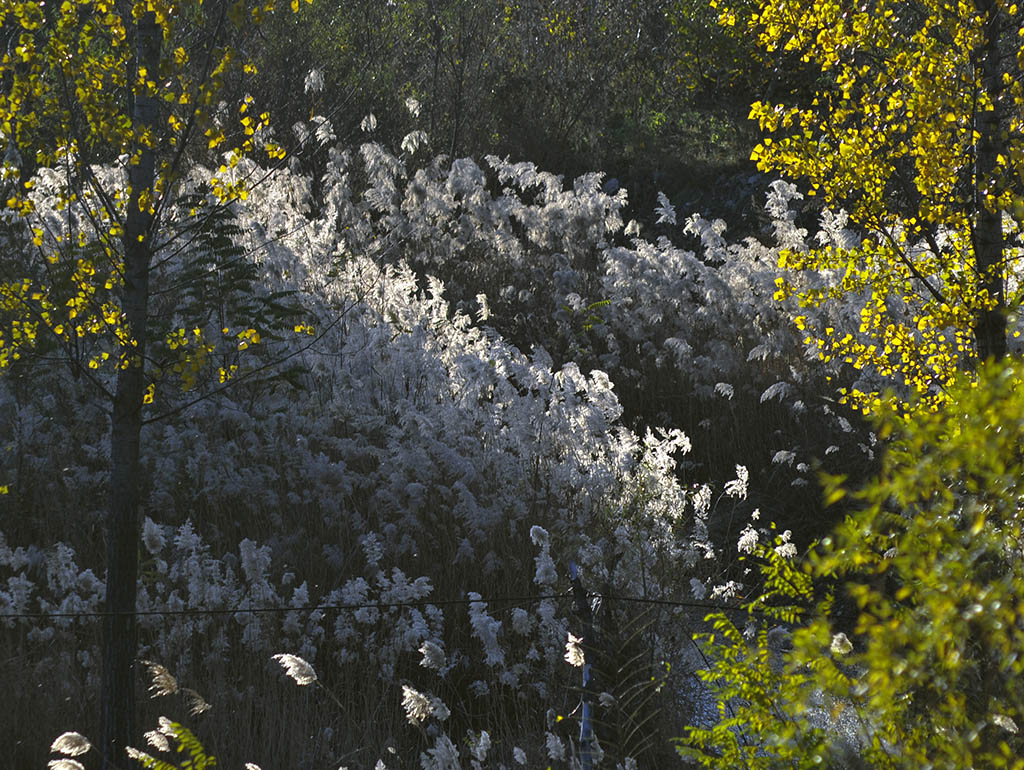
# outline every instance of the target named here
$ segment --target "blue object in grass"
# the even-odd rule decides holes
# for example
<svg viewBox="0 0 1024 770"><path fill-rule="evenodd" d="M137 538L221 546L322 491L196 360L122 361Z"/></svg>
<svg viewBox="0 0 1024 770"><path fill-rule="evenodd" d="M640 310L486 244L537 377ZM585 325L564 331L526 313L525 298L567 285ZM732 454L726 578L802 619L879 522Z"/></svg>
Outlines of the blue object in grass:
<svg viewBox="0 0 1024 770"><path fill-rule="evenodd" d="M593 738L591 690L591 666L590 662L584 662L582 669L582 712L580 734L580 748L581 770L593 770L592 749ZM579 569L574 561L570 561L570 577L577 605L577 610L582 617L586 625L583 631L584 647L585 653L587 642L592 642L593 632L590 609L579 579Z"/></svg>

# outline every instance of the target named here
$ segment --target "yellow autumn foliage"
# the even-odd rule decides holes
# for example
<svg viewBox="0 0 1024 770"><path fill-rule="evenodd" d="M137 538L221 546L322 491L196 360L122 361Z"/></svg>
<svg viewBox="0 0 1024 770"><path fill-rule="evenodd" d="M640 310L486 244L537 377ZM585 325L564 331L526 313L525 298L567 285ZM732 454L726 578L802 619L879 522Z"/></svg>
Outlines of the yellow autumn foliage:
<svg viewBox="0 0 1024 770"><path fill-rule="evenodd" d="M721 12L721 23L744 25L764 48L816 74L817 91L806 105L754 102L749 115L759 124L764 137L752 154L761 171L780 171L803 184L830 207L843 207L864 239L853 249L822 248L799 254L783 253L780 263L788 275L779 282L777 297L796 296L808 308L833 300L859 304L860 326L835 332L809 327L806 334L821 356L881 375L902 391L898 398L856 390L846 394L848 401L869 412L887 406L902 410L909 396L925 396L924 408L938 404L957 372L1005 349L1007 310L1019 305L1019 292L1010 278L1021 255L1016 245L1024 220L1024 83L1021 78L1024 50L1019 6L1002 0L927 0L914 4L893 0L874 0L856 6L841 0L782 0L751 5L732 4ZM807 289L799 275L807 270L826 277L827 288Z"/></svg>

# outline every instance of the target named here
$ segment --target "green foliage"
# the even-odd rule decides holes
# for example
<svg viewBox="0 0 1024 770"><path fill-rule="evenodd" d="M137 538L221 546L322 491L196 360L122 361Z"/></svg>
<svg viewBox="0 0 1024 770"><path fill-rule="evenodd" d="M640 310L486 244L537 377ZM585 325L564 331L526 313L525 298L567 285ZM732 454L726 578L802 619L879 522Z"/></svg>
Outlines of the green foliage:
<svg viewBox="0 0 1024 770"><path fill-rule="evenodd" d="M186 727L179 723L161 719L160 735L175 740L177 753L187 755L178 765L160 759L135 749L129 749L129 756L148 770L206 770L217 766L217 762L214 756L207 754L200 740Z"/></svg>
<svg viewBox="0 0 1024 770"><path fill-rule="evenodd" d="M1018 728L1024 718L1024 688L1020 683L1024 645L1024 571L1020 514L1024 491L1024 397L1016 386L1019 370L983 367L976 381L954 387L948 409L917 414L908 424L891 417L880 429L892 437L880 477L855 496L860 509L809 555L801 567L780 557L777 549L759 546L765 590L747 609L764 611L752 622L757 631L750 642L725 615L712 616L716 632L705 641L712 664L702 675L719 698L719 721L711 727L691 727L682 739L680 752L706 767L842 766L851 752L874 766L889 768L1024 767ZM798 608L812 598L812 588L837 584L845 590L818 602L792 637L792 649L781 653L769 643L772 623L801 621Z"/></svg>
<svg viewBox="0 0 1024 770"><path fill-rule="evenodd" d="M681 755L707 768L769 768L791 764L806 756L819 756L827 735L801 718L820 680L815 675L832 673L820 665L816 671L786 670L778 638L778 624L792 624L804 617L813 597L810 576L804 567L791 559L782 537L776 537L773 545L758 544L750 554L760 567L764 591L745 606L748 617L747 627L742 631L724 611L708 616L714 632L698 636L710 666L698 674L718 699L718 721L710 727L689 726L678 747Z"/></svg>
<svg viewBox="0 0 1024 770"><path fill-rule="evenodd" d="M296 97L296 88L313 66L324 74L324 94L313 98L314 109L330 115L341 136L358 136L361 119L371 111L381 118L372 138L395 145L413 128L426 130L433 150L454 156L494 154L534 162L570 177L599 168L626 186L638 211L650 210L658 188L676 197L676 187L685 185L688 195L705 195L721 186L721 168L746 163L752 136L743 117L767 70L751 58L755 47L749 36L722 29L706 0L603 0L585 3L531 3L512 0L497 5L470 0L404 0L392 3L355 0L344 5L316 0L296 18L281 15L269 21L265 39L254 40L261 76L252 86L255 99L285 124L309 117L309 99ZM419 104L412 118L403 107L410 96ZM725 126L712 137L705 132L709 120ZM698 167L703 173L699 184L686 182Z"/></svg>
<svg viewBox="0 0 1024 770"><path fill-rule="evenodd" d="M296 327L305 330L307 316L294 291L263 291L258 258L241 245L243 234L232 207L217 202L207 191L183 196L174 203L176 230L164 250L169 254L154 271L157 280L173 289L154 296L149 330L155 392L186 390L215 388L244 375L250 383L267 361L254 361L250 348L294 334ZM261 381L277 378L293 379L299 372L275 366L254 379Z"/></svg>

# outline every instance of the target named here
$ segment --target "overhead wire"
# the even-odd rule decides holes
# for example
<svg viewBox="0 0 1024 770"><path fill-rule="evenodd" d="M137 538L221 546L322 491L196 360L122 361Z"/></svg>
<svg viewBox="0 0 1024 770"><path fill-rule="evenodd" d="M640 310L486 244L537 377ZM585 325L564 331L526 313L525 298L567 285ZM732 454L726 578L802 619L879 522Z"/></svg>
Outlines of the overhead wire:
<svg viewBox="0 0 1024 770"><path fill-rule="evenodd" d="M530 604L553 600L573 598L570 592L528 596L509 596L470 598L426 599L391 602L366 602L335 604L320 604L295 606L215 608L152 609L114 612L99 610L76 612L44 611L30 612L0 613L0 620L57 619L92 619L113 616L133 615L137 617L165 616L169 617L230 615L241 614L274 614L298 612L338 612L371 609L383 610L401 608L418 608L430 606L440 606L507 603L515 605ZM727 611L760 612L746 607L711 602L675 600L647 597L629 597L593 592L587 592L587 598L626 603L649 604L679 608L692 608L716 611Z"/></svg>

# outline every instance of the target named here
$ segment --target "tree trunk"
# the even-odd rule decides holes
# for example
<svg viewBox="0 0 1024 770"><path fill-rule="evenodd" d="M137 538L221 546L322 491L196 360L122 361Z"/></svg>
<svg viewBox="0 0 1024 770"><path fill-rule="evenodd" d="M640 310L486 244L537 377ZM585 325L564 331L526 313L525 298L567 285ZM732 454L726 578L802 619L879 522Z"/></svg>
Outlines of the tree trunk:
<svg viewBox="0 0 1024 770"><path fill-rule="evenodd" d="M994 106L991 110L980 109L976 116L976 129L979 135L975 145L975 219L973 233L973 244L980 288L987 293L994 306L978 311L975 330L978 359L982 361L1004 358L1007 352L1004 279L1005 272L1002 212L988 202L988 195L997 189L995 182L998 171L997 159L1001 146L999 109L999 98L1003 87L1000 69L998 44L999 30L998 8L994 0L976 0L977 11L986 16L984 41L977 51L976 62L981 71L981 89Z"/></svg>
<svg viewBox="0 0 1024 770"><path fill-rule="evenodd" d="M124 282L122 296L123 318L131 343L123 350L112 408L110 493L106 532L107 538L106 610L103 629L103 654L101 704L101 730L104 770L127 767L125 747L132 743L134 712L134 660L137 652L136 609L139 533L138 528L140 438L142 423L142 404L146 386L144 365L148 311L152 213L150 197L154 182L154 152L135 140L139 160L129 171L131 188L124 226ZM148 80L156 77L162 35L152 11L146 13L137 21L136 66L146 70ZM144 127L155 126L157 116L155 99L142 92L135 94L133 121L137 137Z"/></svg>

